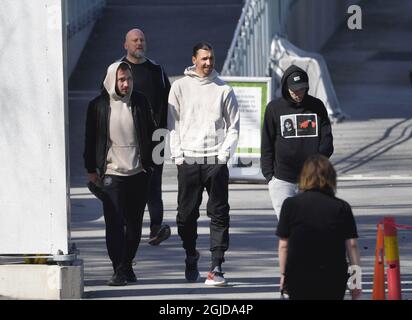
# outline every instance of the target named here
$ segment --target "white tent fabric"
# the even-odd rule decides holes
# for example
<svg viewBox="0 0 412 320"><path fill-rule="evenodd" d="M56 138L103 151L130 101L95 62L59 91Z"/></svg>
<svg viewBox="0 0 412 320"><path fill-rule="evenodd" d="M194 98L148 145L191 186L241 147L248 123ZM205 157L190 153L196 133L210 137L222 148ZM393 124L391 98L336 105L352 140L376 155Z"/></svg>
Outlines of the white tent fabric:
<svg viewBox="0 0 412 320"><path fill-rule="evenodd" d="M279 83L284 72L289 66L293 64L301 68L307 72L309 77L309 94L320 99L324 103L330 118L332 122L338 122L349 117L341 110L326 63L323 57L319 53L308 52L298 48L282 37L277 35L272 39L271 50L271 67ZM280 87L276 95L280 96Z"/></svg>

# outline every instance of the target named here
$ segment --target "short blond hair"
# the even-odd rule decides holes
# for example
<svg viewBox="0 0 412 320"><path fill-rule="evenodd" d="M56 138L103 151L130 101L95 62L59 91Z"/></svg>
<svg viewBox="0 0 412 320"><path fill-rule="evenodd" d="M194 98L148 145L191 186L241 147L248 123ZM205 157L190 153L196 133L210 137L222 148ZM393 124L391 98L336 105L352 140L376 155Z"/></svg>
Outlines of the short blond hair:
<svg viewBox="0 0 412 320"><path fill-rule="evenodd" d="M335 170L333 166L330 162L327 157L317 154L309 157L305 162L300 175L299 184L299 190L304 191L314 189L320 190L320 191L334 195L336 193L337 179L337 175Z"/></svg>

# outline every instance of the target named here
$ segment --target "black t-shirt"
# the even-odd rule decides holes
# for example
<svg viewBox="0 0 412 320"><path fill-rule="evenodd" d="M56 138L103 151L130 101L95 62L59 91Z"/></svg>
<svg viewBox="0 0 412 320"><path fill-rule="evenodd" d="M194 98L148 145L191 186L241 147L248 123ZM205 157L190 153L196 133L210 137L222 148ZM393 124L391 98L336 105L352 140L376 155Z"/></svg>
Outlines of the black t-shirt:
<svg viewBox="0 0 412 320"><path fill-rule="evenodd" d="M162 66L153 63L149 60L141 64L135 64L124 58L123 60L129 63L132 67L133 85L133 89L144 94L147 98L152 108L157 125L162 128L167 128L167 123L168 97L170 89L170 83L166 74L161 67Z"/></svg>
<svg viewBox="0 0 412 320"><path fill-rule="evenodd" d="M327 270L331 272L346 272L347 268L345 240L358 237L355 220L350 205L345 201L316 190L310 190L285 200L282 207L276 233L277 236L288 239L288 250L286 268L285 273L318 273Z"/></svg>

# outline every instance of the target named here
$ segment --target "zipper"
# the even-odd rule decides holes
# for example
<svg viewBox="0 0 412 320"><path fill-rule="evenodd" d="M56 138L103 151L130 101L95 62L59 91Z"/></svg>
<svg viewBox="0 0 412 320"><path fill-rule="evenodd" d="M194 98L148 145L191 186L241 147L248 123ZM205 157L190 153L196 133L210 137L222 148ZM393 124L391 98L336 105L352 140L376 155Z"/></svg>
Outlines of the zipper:
<svg viewBox="0 0 412 320"><path fill-rule="evenodd" d="M104 172L102 173L102 177L104 175L107 169L107 158L109 149L108 146L109 145L108 141L110 137L109 133L110 129L110 123L111 111L110 104L108 105L106 105L106 109L108 109L108 111L104 113L107 117L106 122L106 134L105 151L105 155L104 166L103 165Z"/></svg>
<svg viewBox="0 0 412 320"><path fill-rule="evenodd" d="M138 145L139 143L140 158L141 164L144 171L146 172L146 170L143 165L143 161L142 150L143 152L142 143L142 126L138 123L137 123L139 118L140 120L142 117L141 111L137 106L133 104L132 107L134 108L133 113L133 120L137 137ZM138 116L137 114L138 112Z"/></svg>

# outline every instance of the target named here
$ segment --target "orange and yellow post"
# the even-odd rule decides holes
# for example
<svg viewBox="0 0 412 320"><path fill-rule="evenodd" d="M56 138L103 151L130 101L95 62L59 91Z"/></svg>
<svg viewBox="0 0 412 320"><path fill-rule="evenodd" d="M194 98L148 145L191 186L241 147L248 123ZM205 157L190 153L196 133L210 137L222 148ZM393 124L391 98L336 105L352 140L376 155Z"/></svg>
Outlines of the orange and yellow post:
<svg viewBox="0 0 412 320"><path fill-rule="evenodd" d="M388 296L388 300L401 300L401 291L400 270L399 251L398 246L397 231L394 218L384 217L384 243L387 268Z"/></svg>
<svg viewBox="0 0 412 320"><path fill-rule="evenodd" d="M377 237L376 242L375 259L374 274L373 283L373 287L372 300L385 300L385 289L384 266L384 237L382 225L380 222L377 227Z"/></svg>

